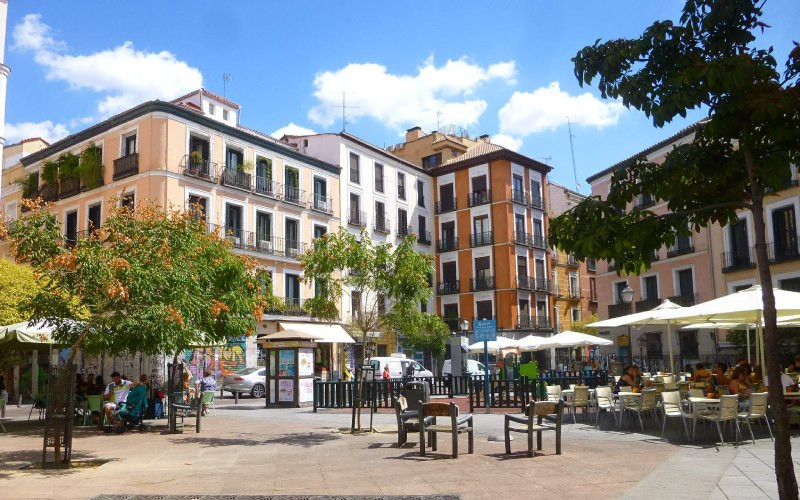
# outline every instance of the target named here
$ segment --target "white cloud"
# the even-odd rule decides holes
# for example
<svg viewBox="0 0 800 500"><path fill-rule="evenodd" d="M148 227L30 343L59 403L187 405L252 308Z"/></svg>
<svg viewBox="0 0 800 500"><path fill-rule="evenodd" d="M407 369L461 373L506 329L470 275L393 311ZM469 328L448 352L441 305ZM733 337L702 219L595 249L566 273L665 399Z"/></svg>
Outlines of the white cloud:
<svg viewBox="0 0 800 500"><path fill-rule="evenodd" d="M323 126L331 126L341 115L342 91L347 91L347 106L357 106L347 110L350 121L362 117L370 117L392 128L405 128L416 125L429 129L434 128L437 123L437 112L442 113L439 121L443 124L451 123L465 127L475 125L487 107L486 101L478 98L470 98L479 87L489 81L500 80L513 85L516 69L514 61L496 63L485 68L466 59L450 60L438 67L434 64L433 57L429 57L414 75L389 73L386 66L374 63L354 63L337 70L318 73L314 80L315 96L320 102L309 111L308 116L311 121Z"/></svg>
<svg viewBox="0 0 800 500"><path fill-rule="evenodd" d="M109 116L151 99L170 99L202 86L202 76L199 70L178 59L170 51L150 52L136 50L131 42L125 42L120 46L85 55L74 55L67 53L66 44L53 38L51 28L42 22L39 14L29 14L13 29L14 47L18 49L32 51L36 62L47 69L46 79L67 82L71 88L96 92L102 96L97 106L98 113L103 117Z"/></svg>
<svg viewBox="0 0 800 500"><path fill-rule="evenodd" d="M310 135L316 133L310 129L296 124L291 121L289 124L276 130L270 134L273 137L279 139L285 135Z"/></svg>
<svg viewBox="0 0 800 500"><path fill-rule="evenodd" d="M561 90L558 82L552 82L546 87L541 87L531 92L514 92L510 99L499 111L500 136L520 138L548 130L552 130L567 124L567 116L573 125L594 127L599 129L616 124L626 109L619 101L602 101L588 92L578 95L571 95L565 91Z"/></svg>
<svg viewBox="0 0 800 500"><path fill-rule="evenodd" d="M493 143L514 151L518 151L521 147L523 143L522 139L519 139L506 134L497 134L491 137L491 142Z"/></svg>
<svg viewBox="0 0 800 500"><path fill-rule="evenodd" d="M6 123L5 128L5 132L6 144L12 144L20 141L24 139L40 137L51 143L52 143L69 135L69 131L65 125L48 120L36 123L28 122L13 124Z"/></svg>

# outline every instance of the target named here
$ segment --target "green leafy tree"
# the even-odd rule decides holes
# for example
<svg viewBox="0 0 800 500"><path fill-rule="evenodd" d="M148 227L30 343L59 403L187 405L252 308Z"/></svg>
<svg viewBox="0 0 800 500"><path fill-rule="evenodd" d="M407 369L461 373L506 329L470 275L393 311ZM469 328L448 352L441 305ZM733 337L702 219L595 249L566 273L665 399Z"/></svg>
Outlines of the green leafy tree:
<svg viewBox="0 0 800 500"><path fill-rule="evenodd" d="M30 318L30 312L28 308L28 303L36 293L38 287L33 270L29 267L11 262L5 259L0 259L0 326L12 324L24 321ZM19 352L9 351L0 351L0 373L7 370L20 363L22 359ZM5 380L11 380L7 376Z"/></svg>
<svg viewBox="0 0 800 500"><path fill-rule="evenodd" d="M449 328L438 316L419 312L415 304L405 308L403 304L395 304L390 313L393 321L403 333L407 344L417 350L427 352L435 356L445 356L447 340L451 333Z"/></svg>
<svg viewBox="0 0 800 500"><path fill-rule="evenodd" d="M141 352L147 354L174 353L174 359L188 346L225 342L227 338L253 334L269 299L262 294L271 289L268 275L257 270L254 262L232 252L230 244L218 234L209 233L204 222L190 213L163 210L153 205L141 204L134 211L127 208L114 208L102 226L74 244L69 244L61 234L55 212L47 205L24 199L32 211L5 230L12 239L12 250L17 260L30 264L39 275L39 288L30 300L31 316L53 325L55 339L73 346L69 364L80 347L92 352L100 351L114 355L126 352Z"/></svg>
<svg viewBox="0 0 800 500"><path fill-rule="evenodd" d="M758 48L755 43L757 33L767 28L761 20L763 1L687 0L679 22L655 21L639 38L610 40L585 47L573 58L575 74L581 85L595 83L603 97L620 98L625 106L643 111L659 127L694 108L708 109L710 119L698 125L694 141L674 148L660 166L638 157L613 173L608 198L590 197L551 223L550 239L560 248L572 252L580 259L589 257L615 261L618 272L637 273L650 265L655 249L674 244L676 237L715 223L726 225L736 220L738 210L751 210L755 230L757 266L763 289L767 373L771 380L779 380L780 372L774 296L768 262L763 211L765 195L780 188L790 174L790 163L800 164L800 48L796 43L780 71L772 48ZM797 484L793 470L788 421L780 384L774 383L768 390L775 421L776 474L781 498L797 498ZM669 213L658 215L648 210L625 211L626 206L642 193L667 202Z"/></svg>
<svg viewBox="0 0 800 500"><path fill-rule="evenodd" d="M599 335L599 328L593 328L586 326L600 320L597 314L593 314L579 321L573 322L571 329L573 331L587 334L596 336Z"/></svg>

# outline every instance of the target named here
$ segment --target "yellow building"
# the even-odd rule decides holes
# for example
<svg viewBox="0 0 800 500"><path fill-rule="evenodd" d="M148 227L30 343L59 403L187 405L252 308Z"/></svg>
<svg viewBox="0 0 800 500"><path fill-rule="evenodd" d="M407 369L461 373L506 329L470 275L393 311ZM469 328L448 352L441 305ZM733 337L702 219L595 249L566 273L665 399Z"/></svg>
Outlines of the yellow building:
<svg viewBox="0 0 800 500"><path fill-rule="evenodd" d="M3 160L2 191L0 199L2 210L8 220L12 220L17 218L21 209L20 202L26 190L21 182L32 173L31 179L38 185L38 172L31 172L27 174L24 166L21 162L22 158L49 146L49 143L40 138L30 138L11 145L5 146L3 150ZM0 257L7 251L8 245L0 246Z"/></svg>

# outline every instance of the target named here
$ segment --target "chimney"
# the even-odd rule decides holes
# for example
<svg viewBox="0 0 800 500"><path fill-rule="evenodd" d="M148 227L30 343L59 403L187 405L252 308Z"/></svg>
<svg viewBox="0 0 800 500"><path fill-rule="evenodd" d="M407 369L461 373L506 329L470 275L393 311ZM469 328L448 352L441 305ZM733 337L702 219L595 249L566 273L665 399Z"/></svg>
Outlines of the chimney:
<svg viewBox="0 0 800 500"><path fill-rule="evenodd" d="M490 141L490 137L488 134L484 134L478 137L478 142L489 143Z"/></svg>
<svg viewBox="0 0 800 500"><path fill-rule="evenodd" d="M419 126L406 130L405 142L410 142L421 138L424 134Z"/></svg>

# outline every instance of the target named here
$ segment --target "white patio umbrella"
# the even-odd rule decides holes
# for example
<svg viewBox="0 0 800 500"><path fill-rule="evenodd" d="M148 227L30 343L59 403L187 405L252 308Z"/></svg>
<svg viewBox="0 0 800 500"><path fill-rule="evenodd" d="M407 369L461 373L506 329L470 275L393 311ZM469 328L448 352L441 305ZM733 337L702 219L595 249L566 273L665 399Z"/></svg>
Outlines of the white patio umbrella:
<svg viewBox="0 0 800 500"><path fill-rule="evenodd" d="M666 317L686 323L754 323L757 328L756 342L757 352L757 361L762 367L763 377L763 354L764 350L762 334L764 305L762 299L762 290L759 284L746 289L690 307L675 310L664 313ZM779 318L790 320L800 315L800 293L774 289L775 307Z"/></svg>
<svg viewBox="0 0 800 500"><path fill-rule="evenodd" d="M597 328L604 328L634 325L653 324L667 325L669 357L670 359L670 370L675 374L672 333L672 325L681 322L668 318L663 318L668 311L681 310L686 308L665 299L661 304L650 310L609 319L587 325L588 327Z"/></svg>
<svg viewBox="0 0 800 500"><path fill-rule="evenodd" d="M560 333L544 339L538 346L540 349L553 348L563 348L593 346L602 346L613 345L613 341L599 337L578 332L570 331L564 331Z"/></svg>
<svg viewBox="0 0 800 500"><path fill-rule="evenodd" d="M509 352L517 351L519 344L517 340L499 336L495 341L490 341L487 343L488 351L492 353ZM470 352L483 352L484 346L484 342L478 342L470 345L468 348Z"/></svg>
<svg viewBox="0 0 800 500"><path fill-rule="evenodd" d="M544 347L540 348L539 346L548 339L545 337L537 336L533 335L529 335L518 340L518 348L520 352L531 352L545 349Z"/></svg>

